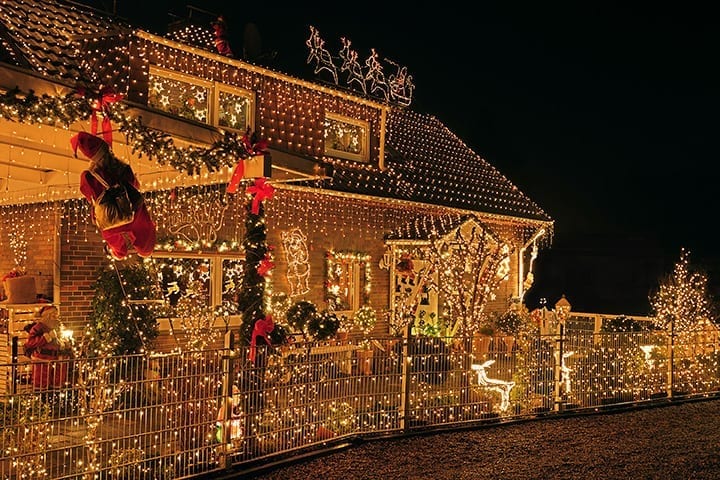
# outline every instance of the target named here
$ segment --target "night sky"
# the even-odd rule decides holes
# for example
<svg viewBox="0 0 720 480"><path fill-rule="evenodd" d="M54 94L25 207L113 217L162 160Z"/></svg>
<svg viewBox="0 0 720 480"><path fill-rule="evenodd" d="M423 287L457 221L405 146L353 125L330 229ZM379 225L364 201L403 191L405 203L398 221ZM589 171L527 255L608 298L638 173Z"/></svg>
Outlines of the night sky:
<svg viewBox="0 0 720 480"><path fill-rule="evenodd" d="M670 5L612 6L607 2L527 2L473 3L471 12L460 2L405 3L414 8L388 6L390 2L313 3L313 8L287 7L275 2L202 1L195 4L227 18L232 49L241 55L246 24L255 25L265 59L256 62L303 79L314 79L311 67L305 63L310 24L317 27L329 50L336 54L343 36L349 38L363 63L372 46L380 55L408 68L416 86L411 109L434 115L517 186L556 221L552 245L539 252L535 283L525 299L531 309L544 297L551 306L565 293L575 311L636 315L651 314L648 295L679 258L681 248L689 249L691 264L707 271L712 291L720 297L720 255L717 251L716 140L720 125L720 76L717 70L720 35L708 6L704 10L687 3ZM117 13L148 31L164 34L167 22L188 15L187 2L116 0ZM193 19L205 19L201 12L193 11ZM111 11L114 2L98 2Z"/></svg>

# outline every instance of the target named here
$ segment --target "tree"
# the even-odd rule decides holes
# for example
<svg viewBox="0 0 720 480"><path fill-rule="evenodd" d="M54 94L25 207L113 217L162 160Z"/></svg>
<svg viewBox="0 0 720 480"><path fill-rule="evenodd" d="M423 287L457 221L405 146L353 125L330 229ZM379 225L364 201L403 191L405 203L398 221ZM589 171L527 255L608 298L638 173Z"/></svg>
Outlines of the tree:
<svg viewBox="0 0 720 480"><path fill-rule="evenodd" d="M448 313L446 317L451 319L448 336L454 336L458 333L466 335L478 330L483 323L487 302L493 298L500 282L506 279L509 273L508 262L511 251L510 247L492 234L490 230L476 220L464 223L452 234L444 237L432 236L428 253L428 257L437 273L437 284L432 286L442 294L444 303Z"/></svg>
<svg viewBox="0 0 720 480"><path fill-rule="evenodd" d="M93 286L95 294L91 302L92 310L89 323L86 327L84 337L87 343L85 354L90 357L112 355L124 355L143 352L150 348L159 334L156 319L156 314L151 305L143 303L133 304L128 300L146 300L156 297L154 276L142 262L121 267L114 263L102 270Z"/></svg>
<svg viewBox="0 0 720 480"><path fill-rule="evenodd" d="M245 267L243 273L242 289L239 294L238 304L242 314L242 321L240 339L241 344L246 345L250 344L255 321L265 317L265 279L257 269L269 253L267 242L267 233L264 215L264 207L261 203L257 211L253 213L252 202L248 201L246 205L245 232L243 243L246 254Z"/></svg>
<svg viewBox="0 0 720 480"><path fill-rule="evenodd" d="M689 260L690 254L687 250L681 249L680 259L676 264L672 273L661 281L657 290L651 294L650 302L654 312L656 327L665 330L672 329L676 332L690 332L700 329L703 321L712 320L712 300L707 288L707 278L705 274L699 271L691 269Z"/></svg>

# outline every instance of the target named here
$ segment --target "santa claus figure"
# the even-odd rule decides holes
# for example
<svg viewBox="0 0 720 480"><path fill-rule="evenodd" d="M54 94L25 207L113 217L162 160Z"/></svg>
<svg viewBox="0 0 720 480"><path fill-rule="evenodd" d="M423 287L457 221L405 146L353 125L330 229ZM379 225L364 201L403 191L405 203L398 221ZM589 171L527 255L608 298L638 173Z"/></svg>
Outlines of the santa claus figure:
<svg viewBox="0 0 720 480"><path fill-rule="evenodd" d="M118 159L112 152L108 144L101 138L85 132L81 132L71 138L71 144L76 156L78 150L89 159L88 169L82 172L80 180L80 190L91 205L107 187L99 180L98 175L108 186L123 182L139 190L139 182L129 164ZM139 201L132 203L135 212L133 222L100 231L102 236L105 241L112 257L118 260L124 259L128 253L128 243L132 245L139 256L148 257L153 253L156 242L156 227L141 196Z"/></svg>
<svg viewBox="0 0 720 480"><path fill-rule="evenodd" d="M53 306L45 306L39 312L35 321L26 327L28 337L24 345L24 354L32 359L32 381L35 389L42 390L62 387L67 380L68 366L67 362L59 361L61 358L62 344L57 332L59 325L57 308Z"/></svg>

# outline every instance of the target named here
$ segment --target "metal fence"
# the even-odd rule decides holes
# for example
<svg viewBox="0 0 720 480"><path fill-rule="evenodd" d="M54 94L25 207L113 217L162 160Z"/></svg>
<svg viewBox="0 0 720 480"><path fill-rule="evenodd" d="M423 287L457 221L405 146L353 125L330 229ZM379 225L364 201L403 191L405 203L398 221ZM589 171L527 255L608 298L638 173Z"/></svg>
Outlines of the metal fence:
<svg viewBox="0 0 720 480"><path fill-rule="evenodd" d="M8 388L0 398L0 478L178 479L234 468L244 469L268 460L295 456L307 450L358 436L365 437L466 424L505 421L532 416L705 394L720 390L717 336L700 334L673 335L657 331L604 333L582 330L565 333L561 328L556 334L443 339L427 337L377 338L361 342L296 343L276 350L256 349L254 362L249 362L249 348L227 348L197 352L101 358L77 358L39 364L21 361L0 366Z"/></svg>

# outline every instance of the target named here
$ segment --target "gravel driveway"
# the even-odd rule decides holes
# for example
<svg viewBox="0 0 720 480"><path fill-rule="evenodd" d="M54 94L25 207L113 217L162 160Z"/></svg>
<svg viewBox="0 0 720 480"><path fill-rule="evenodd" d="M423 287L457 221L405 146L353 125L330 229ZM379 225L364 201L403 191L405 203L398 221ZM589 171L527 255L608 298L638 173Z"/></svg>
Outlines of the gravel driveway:
<svg viewBox="0 0 720 480"><path fill-rule="evenodd" d="M680 479L720 479L720 398L707 400L665 404L661 406L588 415L553 417L519 423L499 424L474 429L364 442L355 447L251 476L244 474L237 478L252 478L265 480L358 479L368 480L439 479L457 480L566 479Z"/></svg>

